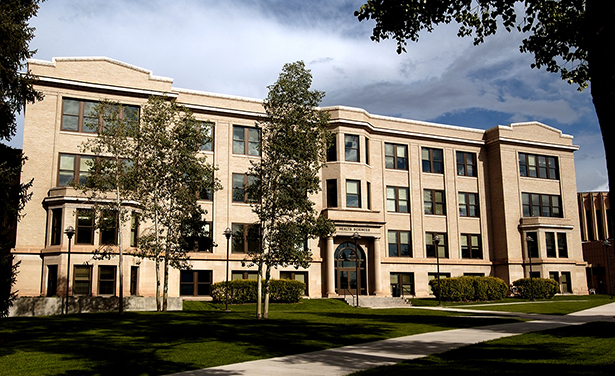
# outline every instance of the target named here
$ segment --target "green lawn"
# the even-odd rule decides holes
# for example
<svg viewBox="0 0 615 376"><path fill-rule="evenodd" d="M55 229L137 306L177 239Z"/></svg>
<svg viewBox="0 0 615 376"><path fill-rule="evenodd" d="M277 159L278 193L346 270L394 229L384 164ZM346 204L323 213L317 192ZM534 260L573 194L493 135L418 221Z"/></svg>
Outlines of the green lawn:
<svg viewBox="0 0 615 376"><path fill-rule="evenodd" d="M255 305L232 306L232 313L223 313L224 305L201 302L186 302L183 312L158 313L152 312L128 312L123 317L110 313L4 319L0 321L0 375L118 375L157 375L257 359L305 352L425 332L508 322L512 320L488 318L478 320L453 313L415 309L397 309L375 310L351 307L340 301L324 299L314 299L295 304L272 304L269 320L254 320Z"/></svg>
<svg viewBox="0 0 615 376"><path fill-rule="evenodd" d="M411 375L415 376L458 375L487 376L496 375L558 375L609 376L615 374L615 323L596 322L583 325L571 326L540 332L505 338L460 348L448 352L390 366L380 367L353 374L363 376L380 375L384 376Z"/></svg>

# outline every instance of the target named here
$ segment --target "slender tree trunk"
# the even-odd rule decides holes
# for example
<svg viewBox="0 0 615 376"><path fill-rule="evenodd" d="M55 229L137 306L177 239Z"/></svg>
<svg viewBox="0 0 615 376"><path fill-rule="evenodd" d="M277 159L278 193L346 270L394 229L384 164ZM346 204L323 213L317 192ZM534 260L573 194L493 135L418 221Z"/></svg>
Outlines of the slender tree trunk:
<svg viewBox="0 0 615 376"><path fill-rule="evenodd" d="M257 319L261 319L262 317L262 270L263 262L262 258L261 258L258 263L257 282L257 304L256 315Z"/></svg>
<svg viewBox="0 0 615 376"><path fill-rule="evenodd" d="M119 185L116 178L116 194L117 216L118 239L119 253L119 271L118 275L119 281L119 294L118 310L120 315L122 315L124 311L123 292L123 251L122 232L121 211L121 203L120 196Z"/></svg>
<svg viewBox="0 0 615 376"><path fill-rule="evenodd" d="M270 290L270 285L271 269L269 265L266 266L265 289L264 287L265 297L264 306L263 317L264 319L268 319L269 304Z"/></svg>
<svg viewBox="0 0 615 376"><path fill-rule="evenodd" d="M155 214L154 226L156 235L155 250L155 266L156 286L156 290L155 294L157 311L159 313L162 309L160 302L160 266L159 251L160 247L159 243L160 239L159 240L158 221L158 210L156 207L154 216Z"/></svg>

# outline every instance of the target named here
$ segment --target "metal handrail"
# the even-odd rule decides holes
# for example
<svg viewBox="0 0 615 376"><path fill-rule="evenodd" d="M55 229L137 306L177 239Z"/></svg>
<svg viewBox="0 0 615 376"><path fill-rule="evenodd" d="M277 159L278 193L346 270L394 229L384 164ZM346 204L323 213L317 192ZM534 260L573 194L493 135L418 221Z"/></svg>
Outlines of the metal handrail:
<svg viewBox="0 0 615 376"><path fill-rule="evenodd" d="M344 299L346 296L346 292L352 296L353 300L353 306L358 306L358 296L356 298L357 300L355 304L355 295L351 293L348 289L344 289ZM357 294L358 295L358 291Z"/></svg>

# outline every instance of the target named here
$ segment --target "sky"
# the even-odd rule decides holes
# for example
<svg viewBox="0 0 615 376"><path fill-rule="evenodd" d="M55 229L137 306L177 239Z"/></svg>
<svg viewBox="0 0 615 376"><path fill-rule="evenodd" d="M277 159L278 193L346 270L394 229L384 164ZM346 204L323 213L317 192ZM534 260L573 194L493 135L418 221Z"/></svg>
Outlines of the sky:
<svg viewBox="0 0 615 376"><path fill-rule="evenodd" d="M150 70L156 75L174 78L174 87L259 99L267 97L267 86L274 83L285 63L303 60L313 76L313 88L327 93L321 106L339 105L362 108L370 113L482 129L523 121L539 121L574 136L573 143L581 148L575 152L577 191L607 190L606 164L600 131L589 88L582 92L561 80L559 75L531 68L532 55L519 53L523 34L501 30L478 46L473 46L472 38L457 38L457 25L438 25L432 33L422 33L418 43L408 42L407 53L397 54L395 41L373 42L370 38L375 21L359 22L353 14L362 4L362 0L262 0L211 1L181 0L170 1L152 0L46 0L30 23L37 31L29 46L37 51L33 58L50 61L54 57L104 56ZM23 138L20 131L10 145L20 147Z"/></svg>

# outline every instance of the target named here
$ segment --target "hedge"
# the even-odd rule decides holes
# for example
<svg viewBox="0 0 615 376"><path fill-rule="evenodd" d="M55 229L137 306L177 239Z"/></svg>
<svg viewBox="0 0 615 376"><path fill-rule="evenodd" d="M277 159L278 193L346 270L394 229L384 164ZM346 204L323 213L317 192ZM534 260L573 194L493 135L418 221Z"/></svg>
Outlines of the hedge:
<svg viewBox="0 0 615 376"><path fill-rule="evenodd" d="M305 292L305 283L300 281L283 279L279 280L272 279L270 282L270 302L291 303L299 302L302 298ZM234 280L229 282L229 303L234 304L253 303L257 301L257 280ZM226 296L225 294L226 282L218 282L213 284L210 292L214 302L225 302Z"/></svg>
<svg viewBox="0 0 615 376"><path fill-rule="evenodd" d="M448 301L487 301L502 300L506 296L508 288L504 281L495 277L482 277L460 276L462 277L446 278L440 279L441 291L441 300ZM428 282L437 298L440 292L438 288L438 280L435 279Z"/></svg>
<svg viewBox="0 0 615 376"><path fill-rule="evenodd" d="M532 299L552 299L559 290L559 284L555 281L551 279L539 278L523 278L513 282L513 286L517 287L517 293L521 298Z"/></svg>

